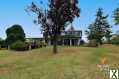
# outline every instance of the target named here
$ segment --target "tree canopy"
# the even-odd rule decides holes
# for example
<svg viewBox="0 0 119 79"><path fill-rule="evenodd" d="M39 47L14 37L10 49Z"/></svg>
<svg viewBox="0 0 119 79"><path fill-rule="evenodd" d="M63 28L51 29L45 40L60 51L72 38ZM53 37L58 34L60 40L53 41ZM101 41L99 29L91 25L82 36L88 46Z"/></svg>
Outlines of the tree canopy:
<svg viewBox="0 0 119 79"><path fill-rule="evenodd" d="M25 34L23 28L19 25L13 25L13 26L7 29L6 32L7 37L6 40L8 45L9 45L17 41L17 40L24 41L25 41Z"/></svg>
<svg viewBox="0 0 119 79"><path fill-rule="evenodd" d="M43 10L38 7L35 3L31 3L33 4L29 7L28 6L28 10L37 14L37 18L35 19L38 19L33 22L40 24L41 24L41 27L45 38L47 39L48 37L53 40L53 46L54 46L53 50L54 48L53 52L56 53L57 53L57 41L61 33L69 23L72 23L75 17L79 17L80 10L77 4L78 4L78 0L48 0L49 2L49 6L48 4L49 8L47 10Z"/></svg>
<svg viewBox="0 0 119 79"><path fill-rule="evenodd" d="M102 8L99 8L96 14L96 18L95 21L91 24L90 24L88 29L90 30L86 31L88 36L88 39L91 40L95 39L98 44L102 44L102 41L103 37L106 37L109 42L111 35L111 28L110 30L111 27L107 21L107 19L108 15L105 16L103 13Z"/></svg>
<svg viewBox="0 0 119 79"><path fill-rule="evenodd" d="M115 23L115 24L119 24L119 7L115 9L113 16Z"/></svg>

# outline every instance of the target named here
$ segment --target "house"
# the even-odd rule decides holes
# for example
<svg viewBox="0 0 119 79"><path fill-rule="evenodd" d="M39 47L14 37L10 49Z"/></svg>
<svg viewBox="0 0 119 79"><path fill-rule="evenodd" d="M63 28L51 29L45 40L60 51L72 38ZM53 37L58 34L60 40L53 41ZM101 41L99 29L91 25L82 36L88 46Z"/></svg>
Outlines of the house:
<svg viewBox="0 0 119 79"><path fill-rule="evenodd" d="M60 45L64 45L71 46L76 46L80 45L80 42L82 38L82 31L80 30L75 30L73 26L71 26L68 30L64 31L62 31L61 35L57 42L59 46ZM39 41L43 41L46 39L42 38L26 38L27 41L37 42ZM49 38L47 41L48 46L49 45L53 45L53 40Z"/></svg>
<svg viewBox="0 0 119 79"><path fill-rule="evenodd" d="M82 38L82 31L80 30L75 30L73 26L72 26L66 31L62 31L60 38L59 38L57 43L59 44L57 45L62 45L75 46L80 45L80 42ZM53 40L50 40L49 38L48 43L50 45L54 44L53 43Z"/></svg>

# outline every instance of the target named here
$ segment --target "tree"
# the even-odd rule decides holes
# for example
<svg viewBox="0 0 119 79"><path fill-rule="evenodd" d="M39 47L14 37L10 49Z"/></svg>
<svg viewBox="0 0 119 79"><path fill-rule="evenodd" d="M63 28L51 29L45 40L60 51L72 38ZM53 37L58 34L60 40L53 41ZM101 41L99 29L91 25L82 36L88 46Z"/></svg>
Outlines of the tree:
<svg viewBox="0 0 119 79"><path fill-rule="evenodd" d="M112 35L111 34L112 32L110 28L112 27L108 26L105 33L105 37L107 41L107 43L110 43Z"/></svg>
<svg viewBox="0 0 119 79"><path fill-rule="evenodd" d="M113 16L115 23L116 24L118 25L119 23L119 7L115 9Z"/></svg>
<svg viewBox="0 0 119 79"><path fill-rule="evenodd" d="M1 46L2 39L1 37L0 40L0 44Z"/></svg>
<svg viewBox="0 0 119 79"><path fill-rule="evenodd" d="M18 40L23 41L24 43L25 39L25 35L24 31L20 25L13 25L13 26L7 29L6 32L7 37L6 40L8 45L10 45Z"/></svg>
<svg viewBox="0 0 119 79"><path fill-rule="evenodd" d="M49 38L53 40L53 52L56 53L57 53L57 41L59 38L61 34L62 30L64 30L66 26L70 23L72 23L75 17L79 17L80 10L77 5L78 4L78 0L49 0L49 6L48 4L49 8L46 10L42 10L39 8L38 8L36 4L32 2L32 4L29 8L28 6L28 9L26 10L31 11L37 14L37 20L33 21L36 23L41 24L41 26L43 33L45 37L45 39Z"/></svg>
<svg viewBox="0 0 119 79"><path fill-rule="evenodd" d="M2 39L1 37L0 40L0 48L1 50Z"/></svg>
<svg viewBox="0 0 119 79"><path fill-rule="evenodd" d="M106 18L107 20L108 15L104 16L103 13L102 8L99 8L96 14L96 18L94 22L95 23L90 24L88 29L90 30L86 31L87 35L88 35L88 39L91 40L96 40L97 44L102 44L102 40L104 36L109 42L111 35L111 28L110 30L111 27L107 21Z"/></svg>
<svg viewBox="0 0 119 79"><path fill-rule="evenodd" d="M119 7L117 7L114 11L113 17L116 25L119 25ZM115 37L111 40L112 45L113 44L115 44L119 45L119 30L118 30Z"/></svg>

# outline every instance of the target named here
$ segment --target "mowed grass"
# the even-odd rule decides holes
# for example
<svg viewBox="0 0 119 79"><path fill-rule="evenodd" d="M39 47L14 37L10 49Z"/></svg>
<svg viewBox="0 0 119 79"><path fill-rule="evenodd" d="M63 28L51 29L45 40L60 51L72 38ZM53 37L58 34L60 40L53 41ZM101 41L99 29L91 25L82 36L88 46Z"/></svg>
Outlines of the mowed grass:
<svg viewBox="0 0 119 79"><path fill-rule="evenodd" d="M20 52L11 51L5 50L0 50L0 79L109 79L109 74L106 74L105 76L105 72L101 71L98 65L102 64L101 62L104 58L105 60L105 64L109 65L110 67L119 68L119 46L107 45L103 45L98 48L82 47L58 47L59 53L55 55L55 54L52 53L52 47L43 48L30 51Z"/></svg>

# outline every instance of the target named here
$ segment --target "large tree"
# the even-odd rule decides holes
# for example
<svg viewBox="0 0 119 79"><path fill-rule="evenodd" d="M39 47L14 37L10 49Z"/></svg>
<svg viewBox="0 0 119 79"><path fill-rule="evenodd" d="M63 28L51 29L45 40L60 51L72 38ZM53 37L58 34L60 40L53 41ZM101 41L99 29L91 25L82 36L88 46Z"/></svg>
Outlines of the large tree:
<svg viewBox="0 0 119 79"><path fill-rule="evenodd" d="M116 24L118 24L119 26L119 7L115 9L113 16L115 23Z"/></svg>
<svg viewBox="0 0 119 79"><path fill-rule="evenodd" d="M6 40L8 45L10 45L18 40L23 41L24 43L25 39L25 34L23 28L19 25L13 25L13 26L7 29L6 32L7 37Z"/></svg>
<svg viewBox="0 0 119 79"><path fill-rule="evenodd" d="M91 40L96 40L97 44L102 44L102 41L103 37L107 38L108 42L110 40L111 34L111 28L110 30L111 27L107 21L107 19L108 15L105 16L103 13L102 8L99 8L96 14L96 18L94 22L91 24L90 24L88 29L90 30L86 31L88 35L88 39Z"/></svg>
<svg viewBox="0 0 119 79"><path fill-rule="evenodd" d="M31 11L37 14L37 20L33 21L36 23L41 24L41 27L44 35L46 39L49 38L52 40L53 40L53 52L56 53L57 53L57 41L59 38L61 34L62 30L64 30L66 26L70 23L72 23L75 17L79 17L80 9L79 10L77 3L78 5L78 0L48 0L49 2L48 9L46 10L40 9L36 4L32 2L32 5L30 7L29 6L27 10Z"/></svg>

